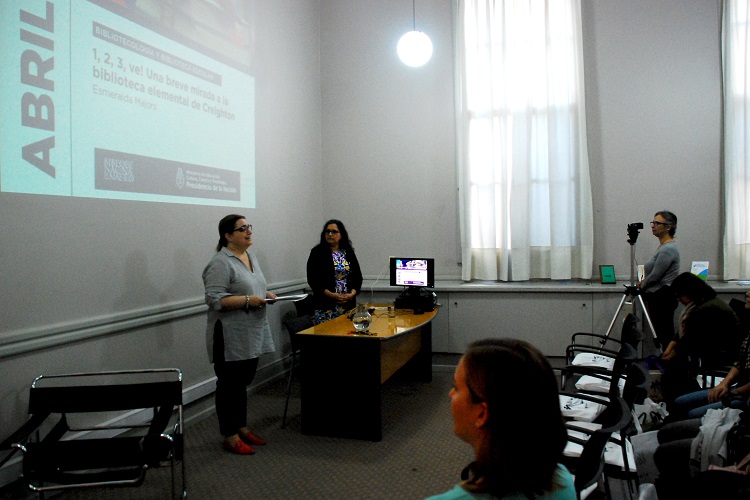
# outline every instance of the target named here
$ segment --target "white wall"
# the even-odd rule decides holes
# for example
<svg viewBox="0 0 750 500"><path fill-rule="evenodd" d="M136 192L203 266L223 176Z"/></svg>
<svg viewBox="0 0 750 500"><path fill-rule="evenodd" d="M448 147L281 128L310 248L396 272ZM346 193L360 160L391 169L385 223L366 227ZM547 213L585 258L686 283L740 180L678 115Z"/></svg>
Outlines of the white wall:
<svg viewBox="0 0 750 500"><path fill-rule="evenodd" d="M720 273L722 223L720 187L721 177L720 139L721 135L720 0L640 0L616 1L584 0L583 13L588 131L594 210L595 264L614 264L618 275L629 278L629 248L626 231L627 223L652 220L653 212L664 209L673 211L678 217L677 241L681 251L682 269L687 271L692 260L709 260L712 274ZM637 260L642 263L656 250L657 242L646 225L636 245Z"/></svg>
<svg viewBox="0 0 750 500"><path fill-rule="evenodd" d="M401 0L358 1L321 0L321 72L325 214L341 219L347 226L366 275L387 277L387 259L394 254L435 257L439 277L460 277L456 198L453 79L452 5L450 0L416 1L416 26L430 35L434 48L433 58L423 68L410 68L401 63L395 53L398 39L413 27L412 4Z"/></svg>

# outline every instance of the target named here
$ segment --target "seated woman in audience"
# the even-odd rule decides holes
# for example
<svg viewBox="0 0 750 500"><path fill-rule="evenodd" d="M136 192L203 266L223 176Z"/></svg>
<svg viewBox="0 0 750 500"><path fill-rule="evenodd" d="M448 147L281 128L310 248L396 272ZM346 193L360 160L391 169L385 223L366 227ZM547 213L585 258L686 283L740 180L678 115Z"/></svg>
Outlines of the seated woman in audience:
<svg viewBox="0 0 750 500"><path fill-rule="evenodd" d="M725 301L718 297L714 289L704 281L690 272L685 272L676 277L670 288L685 307L679 318L678 330L661 355L665 371L661 381L665 399L669 404L678 396L700 389L696 380L699 366L706 368L730 365L736 358L737 349L742 339L739 328L739 322L734 312Z"/></svg>
<svg viewBox="0 0 750 500"><path fill-rule="evenodd" d="M747 409L747 403L750 396L750 335L748 335L742 343L738 357L727 376L715 387L686 394L676 398L671 408L675 418L697 418L703 416L708 409L727 407L743 409Z"/></svg>
<svg viewBox="0 0 750 500"><path fill-rule="evenodd" d="M683 395L675 399L671 410L673 414L670 419L702 417L709 408L720 408L726 406L736 408L746 409L748 399L750 395L750 335L747 335L741 345L732 367L726 377L717 385L713 388L697 391ZM750 311L750 292L747 291L745 309Z"/></svg>
<svg viewBox="0 0 750 500"><path fill-rule="evenodd" d="M486 339L471 344L459 362L454 375L454 386L449 393L454 424L454 433L474 448L475 460L464 471L468 477L453 489L429 499L435 500L509 498L516 499L544 499L551 500L576 499L572 476L560 462L567 439L567 433L560 410L556 378L547 359L535 348L526 342L510 339Z"/></svg>
<svg viewBox="0 0 750 500"><path fill-rule="evenodd" d="M737 474L721 471L702 471L694 481L689 480L695 473L691 456L696 448L693 443L703 427L709 437L716 437L719 433L719 427L712 427L710 423L718 421L714 419L704 422L703 416L711 409L727 407L747 410L747 402L750 395L750 334L743 341L736 361L727 376L714 388L695 392L678 397L675 401L669 417L670 421L659 430L658 437L659 445L654 454L654 461L659 471L659 477L656 483L659 497L663 500L689 498L748 498L734 494L749 485L737 480ZM750 313L750 291L745 294L745 311ZM740 472L747 474L746 463Z"/></svg>

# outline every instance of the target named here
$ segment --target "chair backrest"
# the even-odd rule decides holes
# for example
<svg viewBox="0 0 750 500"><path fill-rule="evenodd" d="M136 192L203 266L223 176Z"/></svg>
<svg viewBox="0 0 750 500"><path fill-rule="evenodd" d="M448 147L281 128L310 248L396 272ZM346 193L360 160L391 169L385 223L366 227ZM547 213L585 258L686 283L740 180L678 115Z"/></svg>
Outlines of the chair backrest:
<svg viewBox="0 0 750 500"><path fill-rule="evenodd" d="M574 485L578 498L582 498L582 493L589 488L598 482L603 472L605 463L604 458L605 448L611 434L597 429L589 438L584 445L576 467Z"/></svg>
<svg viewBox="0 0 750 500"><path fill-rule="evenodd" d="M313 297L311 293L304 298L293 302L294 304L297 315L297 317L300 317L308 315L312 315L314 310L313 305Z"/></svg>
<svg viewBox="0 0 750 500"><path fill-rule="evenodd" d="M635 362L637 355L636 349L628 343L623 343L614 361L610 389L610 393L619 395L618 389L620 380L624 375L628 367Z"/></svg>
<svg viewBox="0 0 750 500"><path fill-rule="evenodd" d="M308 315L287 319L282 322L291 336L301 331L314 326L311 316Z"/></svg>
<svg viewBox="0 0 750 500"><path fill-rule="evenodd" d="M650 374L642 364L638 363L631 363L626 370L626 378L622 396L632 411L635 403L641 404L647 395L650 384Z"/></svg>
<svg viewBox="0 0 750 500"><path fill-rule="evenodd" d="M623 398L619 397L615 397L600 401L605 407L605 411L594 421L602 425L600 429L592 430L585 424L574 421L565 422L569 432L568 440L574 443L582 444L583 448L579 457L575 462L575 487L580 499L582 497L581 492L595 483L602 473L605 462L603 455L606 445L613 433L618 433L621 437L624 431L632 424L632 414ZM574 435L581 432L587 435L585 442L581 443L581 438ZM597 400L595 397L584 395L579 396L589 400Z"/></svg>
<svg viewBox="0 0 750 500"><path fill-rule="evenodd" d="M645 336L641 329L638 326L638 321L635 315L631 313L628 313L624 320L620 339L621 337L622 342L627 343L636 349Z"/></svg>
<svg viewBox="0 0 750 500"><path fill-rule="evenodd" d="M301 331L315 326L311 316L307 315L303 315L295 318L291 318L287 319L282 322L289 333L292 349L297 350L297 343L296 334Z"/></svg>
<svg viewBox="0 0 750 500"><path fill-rule="evenodd" d="M182 404L182 375L179 369L119 371L40 376L35 379L30 390L29 414L45 413L71 413L127 410L168 406L173 407ZM164 374L164 380L156 380L152 377ZM118 380L134 380L128 383L112 383ZM147 377L142 380L137 380L141 376Z"/></svg>
<svg viewBox="0 0 750 500"><path fill-rule="evenodd" d="M601 415L597 418L596 422L602 425L601 430L608 432L609 434L622 431L630 426L632 419L632 413L625 400L621 397L617 397L610 399L608 404L605 405L605 409Z"/></svg>

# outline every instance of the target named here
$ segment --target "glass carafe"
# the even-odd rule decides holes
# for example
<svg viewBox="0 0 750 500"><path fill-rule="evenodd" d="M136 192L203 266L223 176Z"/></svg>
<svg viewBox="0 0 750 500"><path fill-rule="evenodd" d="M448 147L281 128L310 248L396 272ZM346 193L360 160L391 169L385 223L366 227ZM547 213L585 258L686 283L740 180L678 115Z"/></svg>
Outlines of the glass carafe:
<svg viewBox="0 0 750 500"><path fill-rule="evenodd" d="M352 321L354 325L355 331L358 333L368 333L372 318L371 314L368 311L365 304L357 304L354 316L352 317Z"/></svg>

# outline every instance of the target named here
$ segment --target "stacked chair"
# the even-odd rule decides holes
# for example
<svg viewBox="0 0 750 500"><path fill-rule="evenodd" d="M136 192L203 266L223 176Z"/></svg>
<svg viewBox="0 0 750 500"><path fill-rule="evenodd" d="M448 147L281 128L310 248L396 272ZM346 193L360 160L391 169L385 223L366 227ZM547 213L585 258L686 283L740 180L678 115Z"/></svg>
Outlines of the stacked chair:
<svg viewBox="0 0 750 500"><path fill-rule="evenodd" d="M643 334L637 326L638 320L633 314L629 314L624 318L620 339L613 338L610 336L580 332L572 335L571 342L566 348L566 366L587 366L600 367L609 370L613 369L614 362L623 344L631 345L636 356L638 347L643 338Z"/></svg>
<svg viewBox="0 0 750 500"><path fill-rule="evenodd" d="M586 498L597 489L599 481L602 477L604 466L604 455L605 447L613 430L605 428L593 432L590 437L581 444L581 453L575 466L574 484L578 500L581 500Z"/></svg>
<svg viewBox="0 0 750 500"><path fill-rule="evenodd" d="M603 479L607 498L611 498L610 488L606 472L607 462L607 449L610 445L613 436L617 436L631 424L632 416L622 398L617 398L612 400L601 400L604 409L597 419L597 422L579 426L574 421L567 424L568 430L568 442L564 452L563 463L575 476L574 483L579 498L585 498L598 488L599 480ZM590 398L595 401L594 396L582 395L584 399Z"/></svg>
<svg viewBox="0 0 750 500"><path fill-rule="evenodd" d="M608 491L608 479L621 479L627 482L629 495L636 495L639 487L633 449L628 437L634 432L633 417L634 404L642 402L646 395L650 381L648 373L642 363L637 362L637 347L643 337L634 316L629 314L624 321L621 339L613 339L596 334L578 333L573 335L572 342L566 350L567 365L562 370L560 403L569 433L569 442L564 453L572 468L580 461L588 441L595 433L605 429L609 432L608 442L604 451L603 473L604 483Z"/></svg>

